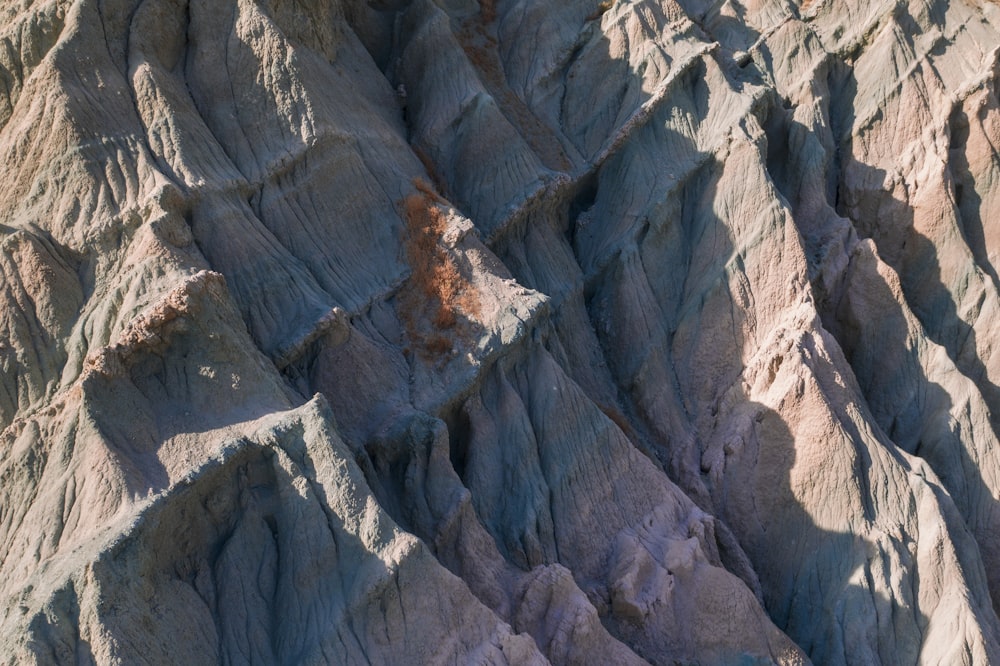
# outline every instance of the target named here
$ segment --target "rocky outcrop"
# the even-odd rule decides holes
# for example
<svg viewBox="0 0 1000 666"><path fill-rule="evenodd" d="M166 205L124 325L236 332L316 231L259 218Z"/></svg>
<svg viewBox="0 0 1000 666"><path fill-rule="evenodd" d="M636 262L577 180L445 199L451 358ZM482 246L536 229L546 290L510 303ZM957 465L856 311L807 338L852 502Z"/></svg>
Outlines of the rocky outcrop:
<svg viewBox="0 0 1000 666"><path fill-rule="evenodd" d="M0 648L5 663L578 663L978 664L1000 662L1000 389L996 209L1000 135L1000 8L988 2L703 2L699 0L371 2L351 0L9 0L0 4Z"/></svg>

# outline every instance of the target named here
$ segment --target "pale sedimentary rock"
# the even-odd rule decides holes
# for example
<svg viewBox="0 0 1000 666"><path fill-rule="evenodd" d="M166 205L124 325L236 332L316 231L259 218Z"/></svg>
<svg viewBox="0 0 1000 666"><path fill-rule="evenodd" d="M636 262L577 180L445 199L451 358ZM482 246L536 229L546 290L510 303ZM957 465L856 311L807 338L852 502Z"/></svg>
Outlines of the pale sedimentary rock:
<svg viewBox="0 0 1000 666"><path fill-rule="evenodd" d="M575 663L981 664L1000 661L1000 419L996 202L1000 201L1000 7L987 2L780 2L456 0L370 3L347 0L9 0L0 5L0 651L7 663Z"/></svg>

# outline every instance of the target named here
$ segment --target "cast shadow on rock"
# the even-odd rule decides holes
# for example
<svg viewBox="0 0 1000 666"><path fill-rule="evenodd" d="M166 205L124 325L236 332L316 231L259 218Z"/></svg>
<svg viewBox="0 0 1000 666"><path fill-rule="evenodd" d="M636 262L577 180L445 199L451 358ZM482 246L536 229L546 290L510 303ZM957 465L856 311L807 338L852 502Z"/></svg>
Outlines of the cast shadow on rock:
<svg viewBox="0 0 1000 666"><path fill-rule="evenodd" d="M896 446L927 461L950 495L945 495L936 484L930 484L946 513L955 504L979 543L989 579L998 550L992 524L999 507L970 453L975 419L966 408L952 418L953 398L924 372L934 348L920 345L923 336L940 345L958 368L982 394L988 407L995 404L996 388L988 381L982 360L977 356L974 330L958 316L952 296L941 280L940 262L933 242L913 229L914 209L885 189L888 173L853 159L857 82L849 65L835 63L828 74L830 127L806 128L788 115L769 126L770 151L768 168L777 185L790 204L805 244L820 315L850 364L873 421L881 430L879 439L891 454ZM786 164L791 137L815 131L824 132L803 162L794 154L791 167ZM917 331L899 299L900 284L877 265L882 259L902 278L902 298L917 316ZM965 221L966 237L981 268L983 251L976 242L976 219ZM979 578L978 553L970 553L969 576ZM970 178L961 174L964 162L959 158L951 168L957 183ZM824 171L819 179L801 175L817 169ZM877 253L858 241L855 233L877 248ZM814 154L834 150L825 161ZM826 228L817 228L812 219L825 220ZM961 151L960 136L951 149ZM985 628L996 622L984 616ZM800 151L811 147L798 141ZM835 217L842 226L829 225Z"/></svg>

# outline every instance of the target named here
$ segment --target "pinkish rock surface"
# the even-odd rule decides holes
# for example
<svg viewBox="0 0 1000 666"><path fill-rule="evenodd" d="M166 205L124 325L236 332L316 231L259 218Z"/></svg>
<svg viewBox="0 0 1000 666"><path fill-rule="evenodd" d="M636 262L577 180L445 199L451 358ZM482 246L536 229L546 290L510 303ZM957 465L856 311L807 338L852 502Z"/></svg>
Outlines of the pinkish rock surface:
<svg viewBox="0 0 1000 666"><path fill-rule="evenodd" d="M1000 5L970 0L859 1L475 0L0 0L0 664L104 664L977 664L1000 663L1000 264Z"/></svg>

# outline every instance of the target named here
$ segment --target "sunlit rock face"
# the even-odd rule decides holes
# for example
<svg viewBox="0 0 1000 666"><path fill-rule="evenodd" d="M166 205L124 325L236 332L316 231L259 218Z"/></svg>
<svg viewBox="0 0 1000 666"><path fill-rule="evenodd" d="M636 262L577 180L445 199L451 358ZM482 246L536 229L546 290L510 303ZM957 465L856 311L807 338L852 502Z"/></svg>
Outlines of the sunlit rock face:
<svg viewBox="0 0 1000 666"><path fill-rule="evenodd" d="M1000 318L1000 5L974 0L747 0L566 0L0 0L0 663L79 664L453 664L1000 664Z"/></svg>

